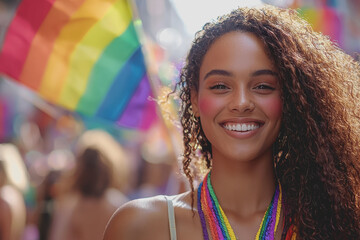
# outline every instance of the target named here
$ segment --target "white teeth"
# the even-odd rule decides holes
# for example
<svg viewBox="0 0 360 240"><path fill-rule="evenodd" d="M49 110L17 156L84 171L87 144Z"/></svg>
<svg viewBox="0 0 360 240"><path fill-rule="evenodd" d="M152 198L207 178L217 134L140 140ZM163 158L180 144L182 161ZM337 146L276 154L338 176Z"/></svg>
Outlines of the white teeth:
<svg viewBox="0 0 360 240"><path fill-rule="evenodd" d="M259 129L259 125L254 123L250 124L230 124L224 125L224 129L225 128L231 131L236 131L243 132L257 129L258 127Z"/></svg>

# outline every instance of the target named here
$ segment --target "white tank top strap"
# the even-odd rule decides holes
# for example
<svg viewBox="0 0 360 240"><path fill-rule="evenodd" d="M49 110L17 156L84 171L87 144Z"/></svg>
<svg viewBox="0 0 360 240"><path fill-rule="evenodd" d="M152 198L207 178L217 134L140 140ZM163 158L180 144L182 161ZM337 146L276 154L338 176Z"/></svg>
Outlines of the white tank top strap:
<svg viewBox="0 0 360 240"><path fill-rule="evenodd" d="M171 199L170 199L166 196L164 196L166 200L168 209L169 228L170 230L170 238L171 240L175 240L177 239L176 234L176 232L175 217L173 204Z"/></svg>

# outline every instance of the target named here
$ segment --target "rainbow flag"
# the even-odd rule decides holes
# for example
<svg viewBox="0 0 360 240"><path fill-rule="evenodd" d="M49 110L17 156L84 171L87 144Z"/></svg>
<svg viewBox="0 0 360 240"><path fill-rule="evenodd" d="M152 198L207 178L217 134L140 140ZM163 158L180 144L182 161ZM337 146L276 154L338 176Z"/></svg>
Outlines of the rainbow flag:
<svg viewBox="0 0 360 240"><path fill-rule="evenodd" d="M343 30L344 23L344 19L337 6L337 1L331 0L304 1L298 0L294 0L291 7L297 10L303 18L309 22L315 31L321 32L324 34L329 36L331 40L337 43L340 47L344 47L344 39L343 41L344 33L344 28Z"/></svg>
<svg viewBox="0 0 360 240"><path fill-rule="evenodd" d="M330 37L332 41L337 42L339 46L343 46L343 38L342 40L343 33L342 24L342 20L339 15L333 7L327 6L323 6L320 8L316 8L305 6L297 10L301 15L310 23L315 31L318 31Z"/></svg>
<svg viewBox="0 0 360 240"><path fill-rule="evenodd" d="M111 121L116 123L120 126L144 129L148 128L156 117L156 107L154 102L149 100L152 95L140 42L137 36L130 5L126 0L23 0L19 5L6 34L0 54L0 73L28 87L33 90L46 100L87 117L94 117Z"/></svg>

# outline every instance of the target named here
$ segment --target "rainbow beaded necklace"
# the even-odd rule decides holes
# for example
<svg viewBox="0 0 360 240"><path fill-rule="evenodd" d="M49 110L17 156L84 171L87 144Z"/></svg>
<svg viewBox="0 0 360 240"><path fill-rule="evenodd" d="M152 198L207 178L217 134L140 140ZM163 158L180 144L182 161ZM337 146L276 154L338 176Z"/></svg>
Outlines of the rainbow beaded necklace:
<svg viewBox="0 0 360 240"><path fill-rule="evenodd" d="M210 178L211 172L209 172L198 188L198 198L197 205L203 232L203 236L205 240L236 240L234 232L226 216L219 203L212 187ZM276 186L274 195L270 204L263 218L258 231L254 240L265 240L274 239L274 237L279 221L282 204L282 193L280 184Z"/></svg>

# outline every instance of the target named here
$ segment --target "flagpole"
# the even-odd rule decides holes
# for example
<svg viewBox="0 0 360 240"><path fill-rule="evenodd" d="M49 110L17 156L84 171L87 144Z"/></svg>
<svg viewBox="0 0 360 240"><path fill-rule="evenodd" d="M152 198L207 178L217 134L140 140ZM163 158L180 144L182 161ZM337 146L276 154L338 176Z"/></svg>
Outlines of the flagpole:
<svg viewBox="0 0 360 240"><path fill-rule="evenodd" d="M149 83L152 91L154 95L155 100L159 100L159 89L157 86L162 83L159 82L157 84L155 76L158 72L152 67L151 62L156 61L149 56L150 55L147 51L145 46L147 46L145 34L142 26L142 22L139 15L135 0L128 0L132 10L134 23L135 23L135 29L138 35L144 57L145 64L147 73L149 78ZM171 148L171 152L175 155L175 160L180 154L181 150L178 148L182 146L182 142L179 141L179 136L175 136L178 131L174 132L177 130L173 128L170 130L165 120L161 110L161 106L157 102L157 109L159 117L161 122L165 128L168 139L165 140L170 140L172 149Z"/></svg>

